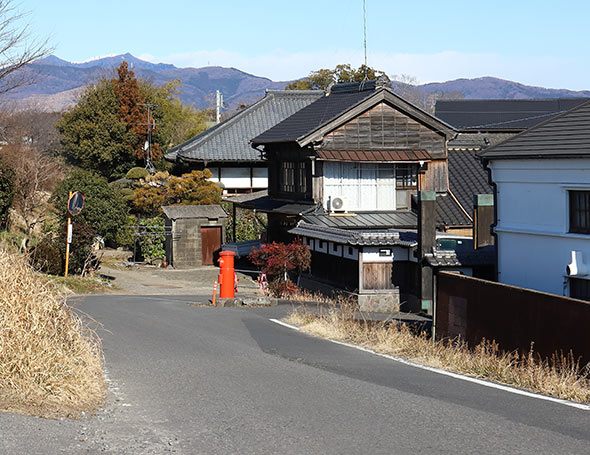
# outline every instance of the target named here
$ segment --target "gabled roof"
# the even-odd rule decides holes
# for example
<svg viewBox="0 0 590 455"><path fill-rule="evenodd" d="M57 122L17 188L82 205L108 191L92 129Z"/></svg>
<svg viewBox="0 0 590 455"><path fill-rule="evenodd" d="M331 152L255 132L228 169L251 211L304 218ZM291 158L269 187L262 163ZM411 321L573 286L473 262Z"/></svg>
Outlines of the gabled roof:
<svg viewBox="0 0 590 455"><path fill-rule="evenodd" d="M440 100L436 102L435 111L435 116L452 125L459 130L496 131L521 131L554 117L585 102L589 98L559 98L555 99L531 99L487 100Z"/></svg>
<svg viewBox="0 0 590 455"><path fill-rule="evenodd" d="M570 110L519 134L495 146L489 148L478 155L486 161L496 159L525 159L590 157L590 100Z"/></svg>
<svg viewBox="0 0 590 455"><path fill-rule="evenodd" d="M267 90L265 97L226 120L205 131L185 142L169 150L165 157L168 161L203 162L243 162L262 161L259 151L250 148L249 141L256 136L280 122L324 95L322 90L303 91L279 90Z"/></svg>
<svg viewBox="0 0 590 455"><path fill-rule="evenodd" d="M170 219L206 218L213 219L224 218L228 216L222 208L218 205L177 205L175 206L163 206L162 209L165 215Z"/></svg>
<svg viewBox="0 0 590 455"><path fill-rule="evenodd" d="M373 84L353 83L355 84L339 84L333 87L330 93L307 106L258 136L251 140L253 146L272 143L291 142L296 142L301 146L320 140L328 132L334 129L380 102L385 101L395 106L415 119L448 136L455 133L453 127L434 117L395 94L391 89L384 87L377 87Z"/></svg>

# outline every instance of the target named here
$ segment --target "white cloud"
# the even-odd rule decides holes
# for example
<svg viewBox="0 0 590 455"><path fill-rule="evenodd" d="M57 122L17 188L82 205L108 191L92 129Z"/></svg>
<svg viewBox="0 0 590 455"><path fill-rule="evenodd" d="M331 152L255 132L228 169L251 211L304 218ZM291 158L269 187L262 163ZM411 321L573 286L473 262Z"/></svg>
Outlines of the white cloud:
<svg viewBox="0 0 590 455"><path fill-rule="evenodd" d="M460 78L470 78L486 76L492 76L532 85L556 88L566 88L574 90L590 89L590 84L585 75L590 71L590 64L584 59L565 58L549 56L540 57L508 56L497 54L483 54L449 51L433 54L370 53L368 60L370 66L383 70L388 74L406 74L416 77L420 83L444 81ZM180 67L192 67L215 66L234 67L243 71L275 80L289 80L305 76L311 71L321 68L332 68L339 63L350 63L356 67L363 62L362 52L347 50L289 53L279 50L264 55L250 56L223 50L213 51L198 51L158 56L144 54L138 57L149 61L170 63Z"/></svg>

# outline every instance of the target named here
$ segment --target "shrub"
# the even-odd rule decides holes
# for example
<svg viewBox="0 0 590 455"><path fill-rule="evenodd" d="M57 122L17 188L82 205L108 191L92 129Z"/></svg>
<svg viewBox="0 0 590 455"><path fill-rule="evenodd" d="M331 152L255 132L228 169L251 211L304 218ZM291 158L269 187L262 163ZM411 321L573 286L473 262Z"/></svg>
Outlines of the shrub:
<svg viewBox="0 0 590 455"><path fill-rule="evenodd" d="M115 242L116 235L120 228L126 224L127 218L127 208L122 196L107 183L106 179L87 171L81 170L75 170L65 179L59 182L52 197L57 213L61 220L67 220L67 204L69 191L81 191L85 196L85 203L82 212L73 219L87 224L108 242Z"/></svg>
<svg viewBox="0 0 590 455"><path fill-rule="evenodd" d="M121 227L117 233L115 238L117 245L126 248L133 248L135 240L134 229L138 222L136 217L132 215L127 216L127 221L125 225Z"/></svg>
<svg viewBox="0 0 590 455"><path fill-rule="evenodd" d="M59 247L56 241L49 237L45 237L32 249L30 258L31 264L37 271L53 275L62 275L64 271L63 257Z"/></svg>
<svg viewBox="0 0 590 455"><path fill-rule="evenodd" d="M165 257L165 242L166 238L165 231L165 222L163 218L159 217L152 218L146 218L139 221L139 233L138 242L142 256L147 261L151 261L154 259Z"/></svg>
<svg viewBox="0 0 590 455"><path fill-rule="evenodd" d="M82 274L86 272L89 267L96 269L100 266L93 247L97 236L96 232L90 225L79 220L72 221L72 241L70 245L69 265L68 272L72 274ZM66 234L67 228L65 222L62 227L60 240L57 244L63 259L65 268Z"/></svg>
<svg viewBox="0 0 590 455"><path fill-rule="evenodd" d="M285 293L290 294L296 292L297 288L291 280L291 276L294 272L298 275L310 269L311 261L311 255L308 247L302 243L300 239L296 239L290 244L273 242L269 244L265 244L259 249L254 249L248 257L252 263L261 267L261 272L267 275L270 289L275 295L279 296Z"/></svg>
<svg viewBox="0 0 590 455"><path fill-rule="evenodd" d="M135 180L141 179L146 177L149 173L146 169L139 167L134 167L128 171L125 177L128 179Z"/></svg>
<svg viewBox="0 0 590 455"><path fill-rule="evenodd" d="M5 229L7 224L6 220L7 220L8 211L13 201L15 190L14 186L15 178L14 169L0 159L0 229Z"/></svg>

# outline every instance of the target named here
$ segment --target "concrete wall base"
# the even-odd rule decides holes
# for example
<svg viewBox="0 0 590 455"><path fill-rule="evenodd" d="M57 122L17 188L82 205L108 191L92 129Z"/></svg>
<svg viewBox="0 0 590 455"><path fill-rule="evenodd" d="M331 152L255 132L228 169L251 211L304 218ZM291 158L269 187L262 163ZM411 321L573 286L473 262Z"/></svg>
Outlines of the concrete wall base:
<svg viewBox="0 0 590 455"><path fill-rule="evenodd" d="M385 313L392 312L396 312L400 310L400 300L399 291L397 289L387 293L371 294L362 294L358 295L358 299L359 311L364 312L381 312Z"/></svg>

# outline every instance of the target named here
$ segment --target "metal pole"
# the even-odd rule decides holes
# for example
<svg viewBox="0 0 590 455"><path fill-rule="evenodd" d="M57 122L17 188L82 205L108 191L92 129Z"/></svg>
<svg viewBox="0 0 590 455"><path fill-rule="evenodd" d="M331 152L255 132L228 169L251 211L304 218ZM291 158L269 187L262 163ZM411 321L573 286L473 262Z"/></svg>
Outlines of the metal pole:
<svg viewBox="0 0 590 455"><path fill-rule="evenodd" d="M69 212L69 202L72 196L72 192L70 190L68 201L68 217L67 221L66 244L65 268L64 278L68 276L69 263L69 259L70 245L72 237L72 233L71 216Z"/></svg>

